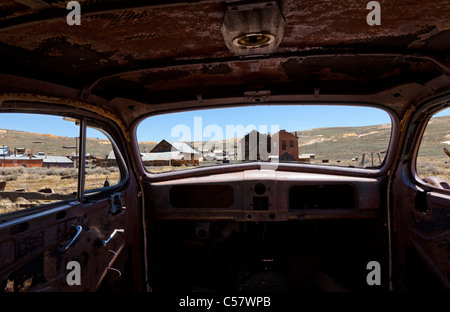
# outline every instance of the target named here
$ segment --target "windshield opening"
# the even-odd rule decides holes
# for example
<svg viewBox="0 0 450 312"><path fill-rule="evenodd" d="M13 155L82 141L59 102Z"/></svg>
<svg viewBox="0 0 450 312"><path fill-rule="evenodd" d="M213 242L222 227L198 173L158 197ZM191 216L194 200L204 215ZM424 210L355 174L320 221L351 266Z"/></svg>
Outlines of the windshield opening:
<svg viewBox="0 0 450 312"><path fill-rule="evenodd" d="M306 105L266 105L256 106L207 109L152 116L141 122L137 129L137 138L142 162L148 172L157 173L211 166L259 161L266 162L304 164L316 164L332 166L365 168L378 168L383 164L389 145L391 134L391 119L388 113L380 109L360 106Z"/></svg>

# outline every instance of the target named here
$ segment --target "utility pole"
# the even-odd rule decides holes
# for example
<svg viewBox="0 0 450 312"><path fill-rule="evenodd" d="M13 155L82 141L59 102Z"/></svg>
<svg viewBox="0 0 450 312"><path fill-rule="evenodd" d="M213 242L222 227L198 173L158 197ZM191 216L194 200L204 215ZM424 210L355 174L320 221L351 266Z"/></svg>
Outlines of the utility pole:
<svg viewBox="0 0 450 312"><path fill-rule="evenodd" d="M78 157L79 159L80 155L78 155L78 137L75 137L76 141L76 148L75 159L76 157L75 162L75 168L78 168Z"/></svg>

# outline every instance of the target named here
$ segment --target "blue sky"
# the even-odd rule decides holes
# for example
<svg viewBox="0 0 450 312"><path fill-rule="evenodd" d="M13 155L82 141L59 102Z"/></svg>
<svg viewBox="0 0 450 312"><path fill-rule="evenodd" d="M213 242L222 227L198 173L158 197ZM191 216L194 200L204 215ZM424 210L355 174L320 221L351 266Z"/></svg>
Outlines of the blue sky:
<svg viewBox="0 0 450 312"><path fill-rule="evenodd" d="M172 130L188 128L193 139L196 131L203 131L203 137L208 139L206 128L211 125L218 125L225 137L227 133L226 125L236 126L241 124L244 128L253 124L257 130L261 129L270 132L278 126L278 130L297 131L323 127L342 127L363 126L390 123L390 116L382 110L365 107L330 106L254 106L250 107L231 108L204 110L171 114L151 117L145 120L139 125L137 133L138 141L159 141L163 139L175 140L182 135L171 137ZM201 117L201 125L197 120L197 124L194 123L196 117ZM186 126L176 128L177 124ZM267 126L261 128L260 125Z"/></svg>
<svg viewBox="0 0 450 312"><path fill-rule="evenodd" d="M288 131L297 131L323 127L346 127L382 124L390 122L390 117L382 110L366 107L332 106L294 106L259 106L203 110L172 114L150 117L139 125L137 135L139 141L159 141L163 139L175 140L181 137L181 134L171 138L172 130L178 130L189 129L192 138L199 133L206 140L212 138L207 136L207 130L221 129L222 133L226 135L227 125L234 126L242 125L244 128L251 125L255 126L257 130L274 132L270 130L284 129ZM64 121L62 117L41 115L8 113L0 115L0 129L9 129L71 137L77 137L79 133L78 127L72 122ZM88 130L88 137L104 139L105 137L98 131ZM196 117L201 117L201 125L194 126L194 122ZM450 109L448 109L436 116L450 115ZM267 128L260 128L260 124ZM271 127L273 125L279 128Z"/></svg>
<svg viewBox="0 0 450 312"><path fill-rule="evenodd" d="M21 131L38 133L43 134L52 134L58 136L75 137L79 137L79 127L73 122L63 120L63 118L59 116L46 115L28 114L6 113L0 115L0 129L18 130ZM88 128L87 132L87 136L102 139L106 139L106 137L97 130Z"/></svg>

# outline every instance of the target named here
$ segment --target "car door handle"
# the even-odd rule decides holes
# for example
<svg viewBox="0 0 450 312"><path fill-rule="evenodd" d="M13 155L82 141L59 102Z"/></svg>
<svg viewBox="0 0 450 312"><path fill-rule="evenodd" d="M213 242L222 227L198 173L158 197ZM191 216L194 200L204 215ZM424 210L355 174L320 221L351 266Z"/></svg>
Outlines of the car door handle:
<svg viewBox="0 0 450 312"><path fill-rule="evenodd" d="M82 226L78 225L78 226L72 228L75 229L75 233L73 237L67 245L58 249L62 252L66 251L72 244L73 244L80 234L82 230Z"/></svg>
<svg viewBox="0 0 450 312"><path fill-rule="evenodd" d="M97 238L95 242L95 245L98 247L104 246L108 244L110 240L114 237L116 233L124 233L124 229L115 229L112 234L111 234L107 240L104 240L100 238Z"/></svg>

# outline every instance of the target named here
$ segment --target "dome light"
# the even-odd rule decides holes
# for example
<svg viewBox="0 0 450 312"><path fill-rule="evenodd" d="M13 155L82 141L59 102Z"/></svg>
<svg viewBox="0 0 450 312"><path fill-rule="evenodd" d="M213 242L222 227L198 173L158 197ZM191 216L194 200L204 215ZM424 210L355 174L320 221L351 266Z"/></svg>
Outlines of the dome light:
<svg viewBox="0 0 450 312"><path fill-rule="evenodd" d="M253 33L244 35L238 37L233 40L233 45L240 48L256 48L263 47L270 44L275 40L274 36L270 34L260 33Z"/></svg>

